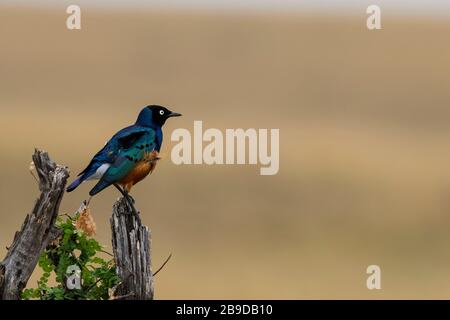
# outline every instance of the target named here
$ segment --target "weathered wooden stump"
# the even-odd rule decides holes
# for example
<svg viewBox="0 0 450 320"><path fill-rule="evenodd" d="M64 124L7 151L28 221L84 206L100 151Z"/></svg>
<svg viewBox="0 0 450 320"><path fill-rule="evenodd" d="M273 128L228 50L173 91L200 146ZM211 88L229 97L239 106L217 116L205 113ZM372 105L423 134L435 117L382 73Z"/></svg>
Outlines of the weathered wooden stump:
<svg viewBox="0 0 450 320"><path fill-rule="evenodd" d="M20 293L25 287L31 275L37 264L40 255L42 251L54 237L54 226L69 174L69 170L65 167L56 164L51 160L46 152L35 150L33 157L34 165L39 177L39 187L41 194L37 200L32 212L27 215L20 231L16 233L13 241L4 260L0 264L0 300L15 300L20 299Z"/></svg>
<svg viewBox="0 0 450 320"><path fill-rule="evenodd" d="M110 220L112 233L112 243L117 272L121 281L115 292L115 296L125 300L152 300L154 295L153 276L151 268L151 235L148 227L142 225L140 217L135 214L125 198L121 198L114 204L112 216Z"/></svg>

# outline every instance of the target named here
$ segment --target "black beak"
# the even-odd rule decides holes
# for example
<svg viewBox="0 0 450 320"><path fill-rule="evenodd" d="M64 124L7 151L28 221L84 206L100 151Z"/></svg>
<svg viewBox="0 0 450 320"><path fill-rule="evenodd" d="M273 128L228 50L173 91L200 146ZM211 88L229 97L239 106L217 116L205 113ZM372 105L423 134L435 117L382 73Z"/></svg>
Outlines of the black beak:
<svg viewBox="0 0 450 320"><path fill-rule="evenodd" d="M170 117L175 117L182 116L182 114L174 112L172 112L167 116Z"/></svg>

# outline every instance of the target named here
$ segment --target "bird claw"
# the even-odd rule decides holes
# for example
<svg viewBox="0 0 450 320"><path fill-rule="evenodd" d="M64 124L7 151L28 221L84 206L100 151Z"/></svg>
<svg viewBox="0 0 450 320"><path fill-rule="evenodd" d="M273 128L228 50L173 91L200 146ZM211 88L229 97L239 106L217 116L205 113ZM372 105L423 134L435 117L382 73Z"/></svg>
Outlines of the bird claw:
<svg viewBox="0 0 450 320"><path fill-rule="evenodd" d="M120 192L125 200L127 204L127 206L131 209L131 213L135 216L139 218L139 215L137 211L134 206L135 201L128 191L123 189L118 185L117 184L113 184Z"/></svg>
<svg viewBox="0 0 450 320"><path fill-rule="evenodd" d="M131 210L131 214L132 214L137 217L139 217L139 213L134 206L135 202L134 198L128 193L126 193L126 198L128 206Z"/></svg>
<svg viewBox="0 0 450 320"><path fill-rule="evenodd" d="M135 201L133 197L129 194L127 194L127 196L134 205L135 203Z"/></svg>

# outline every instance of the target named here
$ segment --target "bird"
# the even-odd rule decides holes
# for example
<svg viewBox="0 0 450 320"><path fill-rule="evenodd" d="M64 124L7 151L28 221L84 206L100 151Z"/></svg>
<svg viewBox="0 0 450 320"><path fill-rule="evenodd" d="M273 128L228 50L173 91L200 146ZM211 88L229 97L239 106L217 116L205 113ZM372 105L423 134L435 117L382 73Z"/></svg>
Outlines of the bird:
<svg viewBox="0 0 450 320"><path fill-rule="evenodd" d="M105 145L101 150L97 152L84 170L78 174L78 178L67 187L66 191L71 192L84 182L91 180L99 180L97 184L90 190L89 194L91 198L109 186L113 185L129 200L128 194L133 186L142 180L155 169L156 164L159 159L159 154L163 140L163 135L162 128L168 118L181 116L180 113L173 112L165 107L158 105L148 105L141 110L135 123L118 131Z"/></svg>

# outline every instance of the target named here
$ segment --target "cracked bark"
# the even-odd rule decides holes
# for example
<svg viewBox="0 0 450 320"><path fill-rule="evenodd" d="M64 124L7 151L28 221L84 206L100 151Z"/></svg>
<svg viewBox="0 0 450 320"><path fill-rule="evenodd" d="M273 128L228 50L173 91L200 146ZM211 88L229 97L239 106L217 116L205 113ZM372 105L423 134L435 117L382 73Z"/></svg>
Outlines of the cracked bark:
<svg viewBox="0 0 450 320"><path fill-rule="evenodd" d="M151 268L151 235L149 229L141 223L140 217L132 213L133 212L125 198L121 198L114 204L112 216L110 220L112 233L112 243L117 271L121 281L114 295L122 297L123 300L152 300L154 295L153 276Z"/></svg>
<svg viewBox="0 0 450 320"><path fill-rule="evenodd" d="M55 231L54 226L69 174L69 170L64 166L55 164L44 151L36 150L32 158L39 177L39 189L41 193L31 213L27 215L21 229L17 232L5 258L0 264L0 300L15 300L20 299L20 293L25 287L31 275L37 264L40 255L42 251L55 236Z"/></svg>

